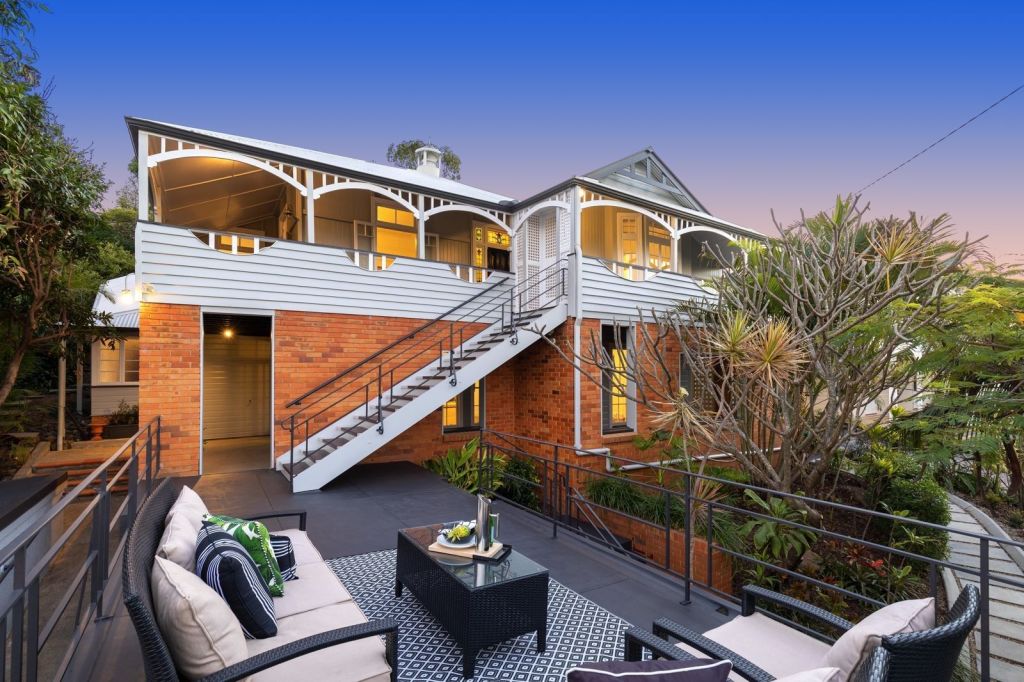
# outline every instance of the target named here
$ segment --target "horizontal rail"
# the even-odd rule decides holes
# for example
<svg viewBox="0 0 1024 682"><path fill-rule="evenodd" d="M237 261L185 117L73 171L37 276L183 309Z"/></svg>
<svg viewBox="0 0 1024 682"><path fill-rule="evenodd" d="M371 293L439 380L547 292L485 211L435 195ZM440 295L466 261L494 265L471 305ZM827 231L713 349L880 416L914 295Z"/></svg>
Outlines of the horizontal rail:
<svg viewBox="0 0 1024 682"><path fill-rule="evenodd" d="M78 653L94 657L96 646L80 647L94 624L105 617L104 608L111 577L115 571L130 527L141 504L152 492L154 479L161 469L161 418L157 417L146 424L35 521L29 533L4 548L2 555L9 588L0 607L0 627L9 656L0 657L0 679L35 680L44 675L58 679L63 677ZM59 584L46 587L57 591L56 601L44 603L48 613L42 618L40 600L43 579L60 580ZM76 540L87 527L90 531L82 559L76 559L61 553L76 550ZM114 492L114 485L127 478L127 492ZM121 539L112 550L111 544L118 528L122 529ZM125 496L112 514L113 495ZM40 671L40 662L48 666L56 662L55 670ZM64 618L74 618L70 628L61 625ZM50 653L44 662L39 657L45 646ZM56 528L61 531L55 539L48 537Z"/></svg>
<svg viewBox="0 0 1024 682"><path fill-rule="evenodd" d="M489 470L491 476L479 475L484 491L551 522L553 535L560 529L567 529L586 539L683 580L684 604L690 601L691 587L706 591L708 597L724 605L741 603L731 578L743 567L757 569L760 575L774 575L875 608L894 598L892 575L882 575L877 589L869 590L856 580L837 585L821 576L804 574L801 566L754 553L747 541L718 535L722 518L737 527L748 520L764 521L813 534L812 550L822 540L849 551L859 547L870 552L864 556L894 562L893 567L914 567L917 588L935 598L939 588L938 572L942 569L954 570L980 583L983 602L994 584L1024 590L1024 581L991 571L989 551L992 546L1022 547L1024 543L886 513L757 486L608 454L617 461L669 472L675 477L671 485L633 478L580 463L575 458L594 455L585 449L481 428L478 461L482 472ZM699 492L694 483L702 480L711 481L734 493L750 490L767 496L792 500L798 509L828 508L845 516L855 514L862 519L878 520L907 527L941 532L946 540L979 539L981 556L979 567L957 563L946 555L932 556L809 524L804 516L788 518L712 498ZM537 507L528 507L503 495L503 487L495 485L495 456L516 457L531 462L539 483L520 476L510 477L536 488ZM600 480L620 480L647 497L645 517L592 500L576 487ZM979 623L982 680L989 680L989 611L984 602ZM698 541L704 542L703 579L694 574L693 545ZM775 613L770 616L820 638L826 636ZM729 575L715 575L715 561L729 560ZM657 541L652 542L659 530L664 532L663 556ZM706 527L698 531L693 519L700 518ZM947 595L951 603L957 595Z"/></svg>

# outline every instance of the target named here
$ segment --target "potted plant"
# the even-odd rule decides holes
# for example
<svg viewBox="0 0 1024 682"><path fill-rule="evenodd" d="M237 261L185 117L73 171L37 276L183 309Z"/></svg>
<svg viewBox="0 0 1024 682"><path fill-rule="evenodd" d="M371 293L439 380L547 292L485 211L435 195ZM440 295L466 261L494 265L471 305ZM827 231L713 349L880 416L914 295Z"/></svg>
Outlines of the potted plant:
<svg viewBox="0 0 1024 682"><path fill-rule="evenodd" d="M126 401L122 400L115 411L109 416L109 420L104 428L103 434L105 438L128 438L135 434L138 429L139 415L139 410L138 405L130 405Z"/></svg>

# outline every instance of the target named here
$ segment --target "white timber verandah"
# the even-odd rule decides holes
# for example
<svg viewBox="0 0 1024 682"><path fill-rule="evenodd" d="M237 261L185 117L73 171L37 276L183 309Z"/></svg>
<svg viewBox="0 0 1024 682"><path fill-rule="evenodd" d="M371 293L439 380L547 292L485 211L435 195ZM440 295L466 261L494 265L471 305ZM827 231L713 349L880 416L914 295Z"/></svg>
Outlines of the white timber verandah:
<svg viewBox="0 0 1024 682"><path fill-rule="evenodd" d="M344 248L352 261L365 270L386 270L401 258L446 263L455 277L480 284L488 280L493 272L513 272L511 213L488 205L442 197L373 180L291 164L169 136L139 130L139 220L193 229L196 237L214 249L233 254L254 255L278 239Z"/></svg>
<svg viewBox="0 0 1024 682"><path fill-rule="evenodd" d="M542 194L523 202L416 172L331 156L370 168L352 171L328 168L317 152L228 136L214 133L192 137L185 128L180 136L138 128L139 204L137 298L153 301L262 307L242 302L247 295L274 307L338 312L354 311L415 317L457 303L497 275L522 289L554 263L564 258L570 270L569 292L576 314L601 316L646 302L662 308L680 296L707 295L701 281L715 275L719 264L713 253L727 260L742 257L731 225L711 216L649 150ZM531 310L550 303L540 298L522 303ZM371 300L383 295L387 303L375 309ZM638 189L646 176L655 192ZM324 282L333 282L334 292L322 292ZM247 140L248 146L231 145L231 139ZM469 289L444 280L461 280Z"/></svg>

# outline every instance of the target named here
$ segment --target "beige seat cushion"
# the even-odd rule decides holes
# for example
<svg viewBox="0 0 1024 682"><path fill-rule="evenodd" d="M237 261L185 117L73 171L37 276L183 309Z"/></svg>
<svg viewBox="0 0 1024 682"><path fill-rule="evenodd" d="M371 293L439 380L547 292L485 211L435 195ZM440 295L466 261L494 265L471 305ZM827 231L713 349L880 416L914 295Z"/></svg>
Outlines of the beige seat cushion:
<svg viewBox="0 0 1024 682"><path fill-rule="evenodd" d="M283 679L298 682L329 679L342 679L348 682L388 682L390 678L390 668L386 661L384 644L379 637L370 637L323 649L304 655L268 669L248 678L249 682L279 682ZM367 621L354 601L347 601L278 620L278 635L274 638L245 641L249 657L311 635Z"/></svg>
<svg viewBox="0 0 1024 682"><path fill-rule="evenodd" d="M838 682L841 678L841 672L838 668L830 667L823 667L776 679L775 682Z"/></svg>
<svg viewBox="0 0 1024 682"><path fill-rule="evenodd" d="M296 575L298 579L285 582L285 595L274 599L275 612L278 619L284 618L334 604L341 603L351 600L351 596L330 568L324 563L297 565Z"/></svg>
<svg viewBox="0 0 1024 682"><path fill-rule="evenodd" d="M246 642L239 622L224 600L197 576L174 563L156 556L151 575L155 617L177 667L190 678L197 678L211 674L248 658Z"/></svg>
<svg viewBox="0 0 1024 682"><path fill-rule="evenodd" d="M704 633L705 636L734 651L777 678L825 666L824 658L830 648L828 644L813 638L755 611L751 616L737 616L727 623Z"/></svg>
<svg viewBox="0 0 1024 682"><path fill-rule="evenodd" d="M826 654L824 665L838 667L842 672L839 682L843 682L851 677L862 662L866 661L885 635L926 630L935 626L935 613L934 598L901 601L884 607L866 617L839 638Z"/></svg>
<svg viewBox="0 0 1024 682"><path fill-rule="evenodd" d="M288 529L281 531L275 531L271 534L285 536L291 539L295 555L296 565L300 566L304 564L319 563L323 563L324 559L308 537L307 532L296 529Z"/></svg>

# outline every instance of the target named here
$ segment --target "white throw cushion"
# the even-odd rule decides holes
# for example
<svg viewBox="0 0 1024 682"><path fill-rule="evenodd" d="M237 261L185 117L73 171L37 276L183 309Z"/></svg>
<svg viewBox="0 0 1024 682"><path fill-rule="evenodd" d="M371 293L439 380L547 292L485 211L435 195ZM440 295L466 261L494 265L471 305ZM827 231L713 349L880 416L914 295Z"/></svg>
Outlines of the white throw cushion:
<svg viewBox="0 0 1024 682"><path fill-rule="evenodd" d="M197 678L211 674L248 658L246 643L240 624L224 600L197 576L174 563L156 556L152 572L152 593L156 620L177 667L190 678Z"/></svg>
<svg viewBox="0 0 1024 682"><path fill-rule="evenodd" d="M196 534L201 527L204 516L209 514L205 504L196 492L187 486L183 486L177 499L170 509L165 520L165 524L169 522L176 514L184 514L186 517L195 528Z"/></svg>
<svg viewBox="0 0 1024 682"><path fill-rule="evenodd" d="M197 536L199 528L194 527L188 514L180 512L168 517L162 536L157 549L157 556L169 560L191 572L195 570L195 555L197 544Z"/></svg>
<svg viewBox="0 0 1024 682"><path fill-rule="evenodd" d="M838 682L841 678L841 672L838 668L830 667L825 667L801 672L781 678L777 678L775 682Z"/></svg>
<svg viewBox="0 0 1024 682"><path fill-rule="evenodd" d="M934 598L900 601L882 608L866 617L839 638L826 654L824 665L837 667L842 671L838 682L844 682L852 676L862 662L866 661L875 648L880 644L883 636L931 629L935 623L935 613Z"/></svg>

